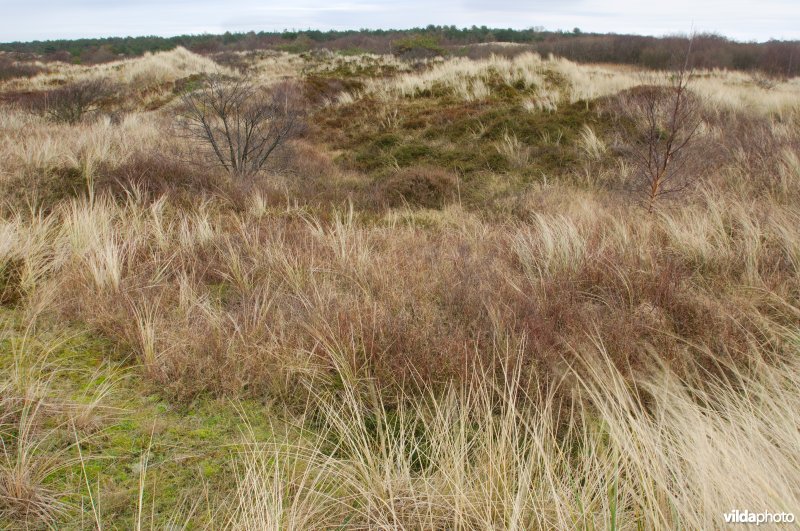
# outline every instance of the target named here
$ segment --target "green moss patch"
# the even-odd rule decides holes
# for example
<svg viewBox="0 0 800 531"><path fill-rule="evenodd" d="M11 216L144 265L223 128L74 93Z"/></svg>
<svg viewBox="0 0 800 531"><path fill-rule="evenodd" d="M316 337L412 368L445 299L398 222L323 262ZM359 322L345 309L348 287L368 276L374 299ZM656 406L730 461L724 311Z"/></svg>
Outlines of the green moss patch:
<svg viewBox="0 0 800 531"><path fill-rule="evenodd" d="M241 443L250 437L266 442L274 439L274 419L265 405L254 401L235 402L206 398L179 407L167 402L143 380L138 371L112 359L111 345L79 329L62 330L56 335L46 331L25 339L25 330L14 328L15 314L5 309L1 315L5 325L4 338L0 345L0 369L9 382L16 366L38 382L49 382L42 388L44 406L39 408L30 440L37 446L30 461L35 464L51 461L57 464L44 480L43 487L54 493L67 493L60 497L67 510L56 519L58 529L81 529L94 520L87 482L104 527L113 523L114 528L127 529L135 527L139 502L140 481L144 482L142 505L145 522L159 529L200 500L192 521L202 525L206 503L214 507L235 488L232 455L241 449ZM19 415L5 415L0 423L4 442L13 461L15 446L20 444ZM13 528L14 521L0 521L0 528Z"/></svg>

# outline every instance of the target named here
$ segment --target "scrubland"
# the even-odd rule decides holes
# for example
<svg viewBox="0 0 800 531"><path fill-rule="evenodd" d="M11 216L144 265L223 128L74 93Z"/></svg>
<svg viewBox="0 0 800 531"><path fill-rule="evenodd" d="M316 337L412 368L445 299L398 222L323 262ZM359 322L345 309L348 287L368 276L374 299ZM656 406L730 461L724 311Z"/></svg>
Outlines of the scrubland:
<svg viewBox="0 0 800 531"><path fill-rule="evenodd" d="M0 525L13 528L366 529L707 529L724 527L722 515L732 509L800 513L800 85L797 79L764 80L729 71L697 71L690 87L702 104L702 123L689 151L691 186L646 211L632 187L636 166L628 155L632 125L620 117L620 103L639 86L669 83L663 74L610 65L581 65L531 54L483 59L438 59L414 63L379 55L240 53L235 68L180 50L93 66L62 65L30 78L13 78L0 83L0 185L3 201L0 223L0 435ZM308 123L303 135L282 147L260 175L233 179L214 166L196 164L198 147L174 130L181 94L198 89L208 74L249 77L264 85L289 81L304 98ZM50 89L100 77L114 88L98 109L76 124L53 123L26 106Z"/></svg>

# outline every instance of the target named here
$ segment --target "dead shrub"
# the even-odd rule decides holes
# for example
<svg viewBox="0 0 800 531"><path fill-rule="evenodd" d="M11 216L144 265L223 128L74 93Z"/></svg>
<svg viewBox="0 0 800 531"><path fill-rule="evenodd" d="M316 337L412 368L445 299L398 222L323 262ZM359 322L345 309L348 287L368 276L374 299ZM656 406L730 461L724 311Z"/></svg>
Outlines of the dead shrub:
<svg viewBox="0 0 800 531"><path fill-rule="evenodd" d="M332 157L317 145L302 139L297 139L288 143L283 151L275 156L274 165L276 171L288 174L295 178L304 181L304 186L309 181L323 181L331 178L340 172Z"/></svg>
<svg viewBox="0 0 800 531"><path fill-rule="evenodd" d="M42 114L44 96L42 92L26 90L9 90L0 94L0 102L34 114Z"/></svg>
<svg viewBox="0 0 800 531"><path fill-rule="evenodd" d="M680 194L698 182L703 160L693 148L702 120L700 99L689 90L689 73L681 73L670 86L639 86L618 96L616 114L621 117L624 124L626 147L625 152L632 162L635 169L631 189L640 196L647 211L652 212L661 198Z"/></svg>
<svg viewBox="0 0 800 531"><path fill-rule="evenodd" d="M284 144L302 131L304 110L294 86L289 83L282 83L268 90L247 79L230 80L215 76L206 79L199 90L184 94L177 122L179 132L202 151L193 153L195 157L205 158L205 163L221 167L236 179L251 178L261 172L271 155Z"/></svg>
<svg viewBox="0 0 800 531"><path fill-rule="evenodd" d="M35 107L40 112L54 122L74 124L88 116L97 112L110 103L115 89L112 83L104 79L91 79L73 82L42 93Z"/></svg>
<svg viewBox="0 0 800 531"><path fill-rule="evenodd" d="M23 294L20 288L21 273L24 266L22 260L11 258L6 258L0 265L0 305L12 305L19 301Z"/></svg>
<svg viewBox="0 0 800 531"><path fill-rule="evenodd" d="M242 74L243 74L250 68L251 64L246 55L231 51L222 52L213 54L212 57L215 62L221 65L237 71Z"/></svg>

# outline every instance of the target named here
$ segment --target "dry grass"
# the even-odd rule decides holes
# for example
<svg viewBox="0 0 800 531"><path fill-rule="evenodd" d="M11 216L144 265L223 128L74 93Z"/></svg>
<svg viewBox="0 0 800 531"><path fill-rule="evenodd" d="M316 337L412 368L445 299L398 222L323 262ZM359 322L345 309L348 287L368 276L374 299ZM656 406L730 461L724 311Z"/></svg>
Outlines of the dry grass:
<svg viewBox="0 0 800 531"><path fill-rule="evenodd" d="M613 365L603 344L595 336L592 349L579 355L579 363L569 374L578 383L571 401L557 400L556 395L520 396L513 371L499 389L491 388L485 379L468 390L456 388L387 412L381 401L366 403L353 392L317 397L322 425L301 445L264 449L254 445L245 452L245 467L239 478L232 528L289 529L320 527L431 529L570 529L601 528L627 529L716 528L730 507L770 507L777 511L797 511L800 493L794 449L798 443L796 409L797 366L765 364L760 360L745 373L734 369L727 380L711 379L701 370L688 378L680 378L662 367L633 387ZM370 382L348 381L352 389ZM750 460L755 451L761 460Z"/></svg>
<svg viewBox="0 0 800 531"><path fill-rule="evenodd" d="M514 85L524 89L534 89L547 83L543 76L546 65L537 54L524 54L513 59L494 56L487 60L477 61L461 58L448 60L443 62L434 62L430 68L420 73L403 74L388 81L380 80L369 83L365 89L365 94L376 94L379 98L388 99L394 97L413 97L440 91L450 92L455 96L466 101L483 100L490 96L492 92L490 84L497 81L510 85Z"/></svg>
<svg viewBox="0 0 800 531"><path fill-rule="evenodd" d="M11 107L0 107L0 186L6 192L0 223L0 299L5 311L31 323L22 343L18 331L2 337L4 366L13 367L0 381L4 460L0 465L0 514L54 523L74 509L47 479L76 456L72 439L56 451L52 428L71 421L82 432L93 432L112 383L74 404L52 382L68 369L49 364L46 319L70 322L103 339L163 401L183 408L209 396L280 404L287 431L264 441L251 433L234 454L230 497L201 519L212 528L495 529L607 528L626 529L716 528L730 508L800 512L799 430L800 170L796 79L765 88L736 73L703 72L695 87L705 98L703 133L716 149L705 153L707 177L686 195L651 215L636 207L616 185L625 182L624 130L610 131L607 122L541 130L535 147L502 128L489 144L508 164L508 171L456 174L454 167L417 165L369 176L344 169L312 132L291 146L286 165L276 165L244 186L172 156L182 151L182 139L169 136L170 105L112 120L55 125ZM512 59L434 61L418 72L384 58L316 58L316 74L368 68L395 69L395 77L368 79L362 92L342 94L339 104L375 105L376 128L400 141L407 125L400 100L465 101L488 108L502 98L524 117L556 116L573 102L610 97L652 75L607 65L586 66L525 54ZM5 84L1 90L46 87L60 79L101 75L129 85L170 82L219 69L208 59L177 51L98 67L72 67ZM297 56L249 54L241 59L264 82L297 75L302 66ZM575 146L573 166L555 179L525 173L530 165L559 145ZM461 201L462 184L480 180L524 183L467 206ZM150 451L142 453L137 520L141 526L149 462ZM196 499L185 513L152 520L182 522L195 518ZM93 492L85 469L79 493ZM476 138L491 133L479 123L471 134Z"/></svg>
<svg viewBox="0 0 800 531"><path fill-rule="evenodd" d="M465 101L485 100L495 92L497 82L534 94L525 104L531 110L553 110L563 102L587 101L608 96L639 85L670 83L663 74L613 65L581 65L559 58L543 59L534 53L524 53L512 59L497 56L477 61L459 58L436 62L420 73L406 73L389 80L376 80L368 83L362 94L343 93L339 101L346 103L354 98L373 95L382 100L415 97L443 91ZM760 114L772 114L785 121L798 114L798 93L800 89L797 79L776 82L767 86L760 84L750 75L738 72L701 70L694 72L693 90L720 108Z"/></svg>
<svg viewBox="0 0 800 531"><path fill-rule="evenodd" d="M234 72L207 58L192 53L180 46L171 51L152 54L148 53L140 58L116 61L93 66L69 65L59 62L56 71L43 73L27 79L8 80L3 88L7 90L40 90L71 81L89 79L105 79L122 84L146 88L198 74L218 73L232 76Z"/></svg>
<svg viewBox="0 0 800 531"><path fill-rule="evenodd" d="M528 223L487 223L457 208L444 211L418 226L392 222L373 224L355 213L326 220L289 209L233 218L219 204L198 205L189 211L171 209L165 201L116 203L106 196L63 203L50 214L32 218L21 212L6 222L6 259L20 274L9 287L25 298L45 288L60 291L61 311L95 325L99 331L132 346L155 377L184 396L210 389L220 392L263 391L287 385L292 367L326 366L339 346L361 352L353 367L373 371L392 386L417 375L429 384L467 376L470 365L483 360L472 353L490 348L496 327L528 336L528 363L542 363L541 354L565 353L563 342L600 322L645 333L636 308L653 307L664 333L662 348L676 352L683 341L742 342L746 338L726 321L741 312L786 324L789 318L759 309L763 295L753 292L746 306L736 289L762 290L791 302L797 281L800 246L794 207L750 205L709 189L703 202L654 217L587 199L571 201L567 211L532 210ZM640 347L635 338L620 338L619 354L635 358ZM701 326L704 311L720 317ZM321 326L324 333L311 334L308 326ZM610 308L602 318L601 305Z"/></svg>

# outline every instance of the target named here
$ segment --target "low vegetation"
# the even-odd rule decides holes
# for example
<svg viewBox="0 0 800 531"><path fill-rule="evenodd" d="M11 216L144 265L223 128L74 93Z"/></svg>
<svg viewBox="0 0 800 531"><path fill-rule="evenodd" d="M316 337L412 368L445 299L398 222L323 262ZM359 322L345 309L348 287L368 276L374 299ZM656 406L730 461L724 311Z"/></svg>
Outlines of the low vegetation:
<svg viewBox="0 0 800 531"><path fill-rule="evenodd" d="M485 58L491 55L514 55L531 51L546 57L551 54L584 63L611 63L636 65L645 68L670 69L675 56L685 53L685 37L678 35L659 37L636 35L586 33L575 27L572 31L549 31L541 27L518 30L507 28L439 26L430 25L424 28L413 28L405 30L319 30L185 35L167 38L154 36L0 43L0 51L26 59L32 56L50 61L97 64L171 50L182 47L199 54L212 54L222 62L235 62L237 51L272 50L302 53L324 50L333 50L352 56L368 53L401 55L409 60L444 55ZM694 56L696 65L709 69L730 69L791 77L800 73L800 64L797 60L800 45L798 41L736 42L714 33L697 35Z"/></svg>
<svg viewBox="0 0 800 531"><path fill-rule="evenodd" d="M223 65L182 48L93 66L50 63L37 74L22 72L0 81L0 353L0 528L406 529L717 529L731 508L800 513L800 301L800 85L795 77L757 82L747 73L698 69L678 83L659 72L608 65L583 65L530 53L472 58L410 53L430 41L411 38L407 58L355 53L237 52ZM94 83L114 89L73 119L53 120L28 104L55 91L71 92ZM642 179L653 187L652 168L659 187L642 202Z"/></svg>

